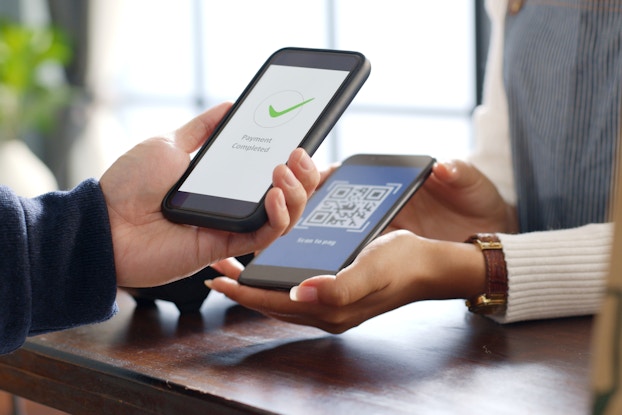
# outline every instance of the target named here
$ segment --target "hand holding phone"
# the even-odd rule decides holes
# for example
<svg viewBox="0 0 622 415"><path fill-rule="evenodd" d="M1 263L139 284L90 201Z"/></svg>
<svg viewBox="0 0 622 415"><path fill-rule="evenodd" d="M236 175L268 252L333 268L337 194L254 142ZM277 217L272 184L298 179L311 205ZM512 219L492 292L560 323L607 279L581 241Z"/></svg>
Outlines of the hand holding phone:
<svg viewBox="0 0 622 415"><path fill-rule="evenodd" d="M435 160L431 157L423 155L396 155L360 154L349 157L342 164L311 197L301 218L291 231L278 239L256 256L246 267L238 279L240 283L256 287L286 290L313 276L325 274L333 275L352 262L358 253L371 241L380 234L430 174Z"/></svg>
<svg viewBox="0 0 622 415"><path fill-rule="evenodd" d="M295 147L302 147L312 156L354 97L369 75L371 65L362 54L356 52L297 48L284 48L274 53L265 63L193 160L185 173L164 198L162 205L163 214L171 221L238 232L254 231L264 224L267 218L263 203L265 195L271 186L272 172L277 165L285 162Z"/></svg>

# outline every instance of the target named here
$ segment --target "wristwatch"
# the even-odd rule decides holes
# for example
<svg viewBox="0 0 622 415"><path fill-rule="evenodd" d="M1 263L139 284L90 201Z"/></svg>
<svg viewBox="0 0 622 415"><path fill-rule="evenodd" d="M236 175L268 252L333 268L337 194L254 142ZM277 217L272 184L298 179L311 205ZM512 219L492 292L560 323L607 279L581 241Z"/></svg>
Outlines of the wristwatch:
<svg viewBox="0 0 622 415"><path fill-rule="evenodd" d="M485 292L466 301L466 305L471 312L484 315L499 314L505 312L507 306L508 288L507 269L503 251L503 247L498 237L494 234L484 233L486 234L476 234L467 239L465 243L472 243L478 246L483 253L486 267L486 288Z"/></svg>

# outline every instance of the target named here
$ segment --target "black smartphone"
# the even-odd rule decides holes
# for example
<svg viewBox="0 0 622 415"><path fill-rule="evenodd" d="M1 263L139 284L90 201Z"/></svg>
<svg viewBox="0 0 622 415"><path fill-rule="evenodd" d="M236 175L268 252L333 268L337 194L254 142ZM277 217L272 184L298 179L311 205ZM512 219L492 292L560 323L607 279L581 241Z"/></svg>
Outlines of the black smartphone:
<svg viewBox="0 0 622 415"><path fill-rule="evenodd" d="M425 155L397 155L359 154L347 158L341 165L311 197L301 218L291 231L278 239L260 253L246 266L239 279L240 283L257 287L286 290L313 276L325 274L333 275L352 262L358 253L371 241L382 232L394 217L430 174L435 159Z"/></svg>
<svg viewBox="0 0 622 415"><path fill-rule="evenodd" d="M171 221L237 232L254 231L267 221L263 200L272 183L272 172L277 165L286 162L291 152L297 147L302 147L312 156L364 83L370 72L370 63L361 52L300 48L283 48L270 56L194 158L186 172L167 194L162 203L163 215Z"/></svg>

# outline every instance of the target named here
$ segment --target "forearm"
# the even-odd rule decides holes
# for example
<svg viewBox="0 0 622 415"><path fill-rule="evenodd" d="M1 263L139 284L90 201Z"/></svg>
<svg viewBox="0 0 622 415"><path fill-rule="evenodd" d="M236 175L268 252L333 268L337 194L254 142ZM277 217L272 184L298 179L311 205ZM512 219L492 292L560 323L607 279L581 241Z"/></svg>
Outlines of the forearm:
<svg viewBox="0 0 622 415"><path fill-rule="evenodd" d="M497 234L502 244L508 275L508 303L506 313L491 315L499 323L509 323L518 321L592 314L598 311L603 296L609 261L612 236L612 224L594 224L572 229L518 234ZM477 246L471 244L421 239L424 243L411 247L411 252L419 251L421 255L413 255L403 271L411 276L411 301L458 298L469 299L485 292L486 271L483 253Z"/></svg>
<svg viewBox="0 0 622 415"><path fill-rule="evenodd" d="M421 272L422 267L412 264L417 273L413 277L415 284L414 300L424 300L431 299L435 300L460 298L467 299L482 293L485 287L485 279L486 275L484 258L480 249L472 244L433 240L427 240L426 248L424 272Z"/></svg>
<svg viewBox="0 0 622 415"><path fill-rule="evenodd" d="M96 182L88 181L69 192L56 192L33 199L24 199L18 197L5 188L0 189L0 206L2 210L0 269L2 284L0 295L0 353L6 353L20 346L27 336L53 330L57 330L108 319L114 312L116 288L112 247L105 203Z"/></svg>

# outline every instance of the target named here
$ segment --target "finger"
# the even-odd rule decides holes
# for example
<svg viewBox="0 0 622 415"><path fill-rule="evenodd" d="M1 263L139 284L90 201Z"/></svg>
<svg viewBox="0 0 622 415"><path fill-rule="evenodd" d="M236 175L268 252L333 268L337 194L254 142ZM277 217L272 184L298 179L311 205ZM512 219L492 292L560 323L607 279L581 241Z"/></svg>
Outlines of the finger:
<svg viewBox="0 0 622 415"><path fill-rule="evenodd" d="M261 250L265 248L280 236L284 234L290 223L290 217L282 190L276 187L272 187L267 193L264 202L268 219L266 223L257 230L250 233L228 233L223 231L224 242L221 255L212 255L212 258L217 257L223 258L241 255ZM213 235L216 230L205 230L208 236ZM227 268L227 272L236 272L231 268Z"/></svg>
<svg viewBox="0 0 622 415"><path fill-rule="evenodd" d="M265 207L268 218L267 223L255 232L249 251L260 250L264 248L284 233L290 224L290 215L283 190L278 187L272 187L266 195L265 202Z"/></svg>
<svg viewBox="0 0 622 415"><path fill-rule="evenodd" d="M220 277L210 281L208 286L215 291L220 292L232 300L246 307L259 312L267 316L291 323L316 327L331 333L340 333L361 322L355 318L353 319L347 311L320 304L311 305L306 303L291 301L287 293L277 291L260 289L241 285L234 280L224 277ZM356 316L361 315L357 312Z"/></svg>
<svg viewBox="0 0 622 415"><path fill-rule="evenodd" d="M237 281L226 277L219 277L211 280L209 286L214 290L223 294L232 300L247 307L265 314L274 314L283 315L301 313L304 305L290 301L288 294L285 292L256 288L239 284Z"/></svg>
<svg viewBox="0 0 622 415"><path fill-rule="evenodd" d="M188 153L192 152L199 148L213 131L217 125L231 107L231 103L223 103L209 109L196 117L175 131L175 141L176 145Z"/></svg>
<svg viewBox="0 0 622 415"><path fill-rule="evenodd" d="M339 272L336 276L332 275L325 275L313 277L303 281L298 287L293 287L290 291L290 299L297 302L318 303L334 307L341 308L349 306L356 303L374 293L383 289L386 284L376 277L375 272L368 272L370 268L360 264L356 267L354 264Z"/></svg>
<svg viewBox="0 0 622 415"><path fill-rule="evenodd" d="M436 163L433 168L434 177L438 180L455 188L464 188L469 187L479 182L482 177L482 173L471 164L462 160L452 160L450 161Z"/></svg>
<svg viewBox="0 0 622 415"><path fill-rule="evenodd" d="M305 280L299 285L297 297L307 296L307 300L314 301L311 293L307 292L300 293L301 288L306 291L313 287L317 292L317 302L328 305L339 307L344 307L359 302L363 299L383 290L399 277L390 274L390 270L395 268L393 263L396 258L408 258L413 252L412 247L409 242L412 238L411 233L406 231L396 231L377 238L369 244L365 248L351 264L333 276L328 275L318 276ZM292 301L298 298L292 297Z"/></svg>
<svg viewBox="0 0 622 415"><path fill-rule="evenodd" d="M340 163L335 163L328 167L329 168L323 169L320 173L320 180L319 185L323 184L326 180L340 165Z"/></svg>
<svg viewBox="0 0 622 415"><path fill-rule="evenodd" d="M211 267L217 271L230 278L235 279L239 278L239 276L244 268L244 267L236 258L227 258L212 264Z"/></svg>
<svg viewBox="0 0 622 415"><path fill-rule="evenodd" d="M294 225L301 216L304 210L309 194L307 190L294 174L288 166L284 165L280 165L275 168L273 176L273 183L275 187L282 190L288 214L288 228Z"/></svg>
<svg viewBox="0 0 622 415"><path fill-rule="evenodd" d="M308 281L303 282L298 290L297 296L300 298L300 289L307 290L312 286L316 290L317 302L339 308L351 305L376 292L381 290L384 286L379 278L374 278L374 274L368 272L364 267L355 268L347 267L337 274L337 276L328 276L314 277ZM307 293L303 293L311 298L312 294Z"/></svg>
<svg viewBox="0 0 622 415"><path fill-rule="evenodd" d="M305 189L308 197L314 192L320 181L320 174L311 158L303 148L296 148L291 154L287 163L287 165Z"/></svg>

